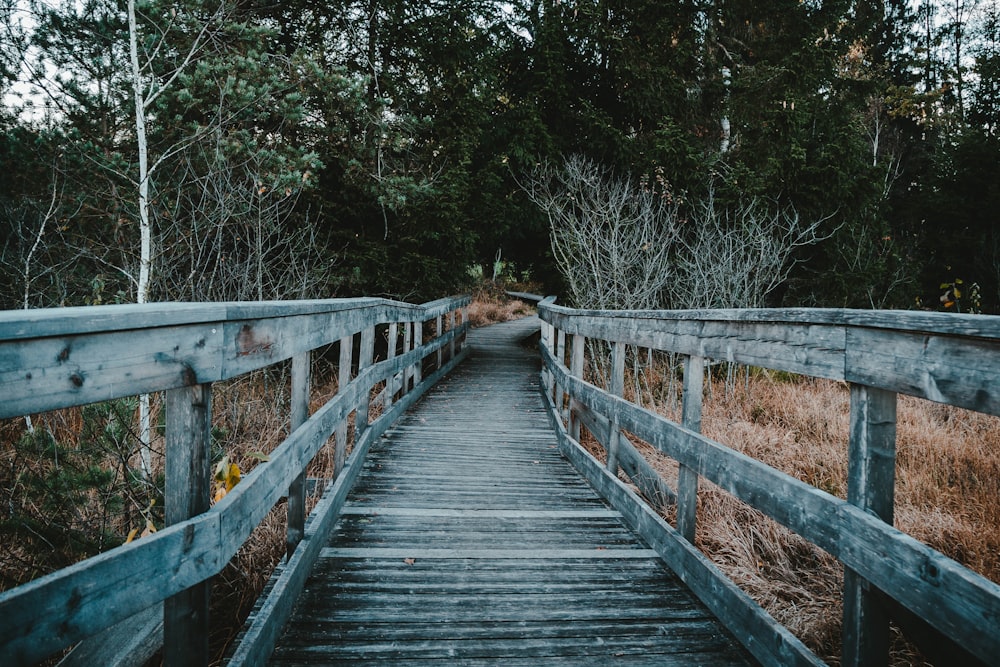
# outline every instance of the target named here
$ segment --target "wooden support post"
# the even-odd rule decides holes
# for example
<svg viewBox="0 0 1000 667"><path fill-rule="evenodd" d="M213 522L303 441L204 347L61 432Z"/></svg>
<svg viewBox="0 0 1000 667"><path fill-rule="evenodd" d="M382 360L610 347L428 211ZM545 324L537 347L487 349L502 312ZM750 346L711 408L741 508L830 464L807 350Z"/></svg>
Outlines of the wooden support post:
<svg viewBox="0 0 1000 667"><path fill-rule="evenodd" d="M625 346L623 342L615 341L612 347L612 364L609 390L612 395L621 397L624 393ZM611 420L611 426L608 441L607 468L612 475L617 476L619 466L618 461L621 431L618 418L615 414Z"/></svg>
<svg viewBox="0 0 1000 667"><path fill-rule="evenodd" d="M448 318L447 323L449 332L454 330L456 326L456 311L450 311L448 314ZM455 358L456 350L456 339L452 338L449 342L449 352L448 357L449 361Z"/></svg>
<svg viewBox="0 0 1000 667"><path fill-rule="evenodd" d="M562 367L567 367L565 345L566 335L564 330L555 330L555 344L552 350L555 358ZM566 407L566 396L561 385L556 380L554 387L553 403L562 415L565 424L568 420L568 415Z"/></svg>
<svg viewBox="0 0 1000 667"><path fill-rule="evenodd" d="M207 511L210 505L211 483L210 439L211 435L211 384L198 384L167 391L165 403L166 448L165 465L165 521L168 527ZM164 601L164 665L170 667L208 664L208 624L210 581L203 581ZM165 562L164 567L172 566Z"/></svg>
<svg viewBox="0 0 1000 667"><path fill-rule="evenodd" d="M466 324L469 320L469 309L468 305L464 305L461 310L461 324ZM466 339L465 333L463 335L456 351L459 353L464 346Z"/></svg>
<svg viewBox="0 0 1000 667"><path fill-rule="evenodd" d="M575 334L573 337L573 341L571 353L571 364L570 371L573 376L579 378L583 378L584 364L584 355L586 339L583 335ZM581 434L580 419L575 413L578 409L575 401L571 399L569 407L569 414L570 434L573 439L579 442Z"/></svg>
<svg viewBox="0 0 1000 667"><path fill-rule="evenodd" d="M413 349L412 342L413 322L404 322L403 354L408 353ZM402 393L405 394L410 390L410 380L412 377L412 366L406 366L403 371L403 380Z"/></svg>
<svg viewBox="0 0 1000 667"><path fill-rule="evenodd" d="M704 359L700 357L688 356L685 361L682 413L682 425L691 431L700 432L704 373ZM681 463L679 470L677 496L677 531L689 542L694 543L696 531L698 476L697 472Z"/></svg>
<svg viewBox="0 0 1000 667"><path fill-rule="evenodd" d="M878 516L889 525L893 523L897 401L895 392L853 384L850 388L851 427L850 432L847 502ZM888 613L880 601L878 591L852 570L845 568L842 665L853 667L871 666L888 664L890 634Z"/></svg>
<svg viewBox="0 0 1000 667"><path fill-rule="evenodd" d="M354 335L348 335L340 339L339 344L338 379L338 393L345 391L351 380L352 373L353 347ZM334 470L334 480L339 476L345 464L348 429L346 418L337 427L335 437Z"/></svg>
<svg viewBox="0 0 1000 667"><path fill-rule="evenodd" d="M374 341L375 327L368 327L362 331L360 345L358 367L358 375L365 369L372 365L374 353ZM355 443L359 442L360 438L369 425L370 387L364 387L355 415Z"/></svg>
<svg viewBox="0 0 1000 667"><path fill-rule="evenodd" d="M554 327L542 319L540 327L540 345L548 350L548 352L554 356L555 352L554 347ZM548 371L546 367L542 368L542 376L545 392L551 398L553 394L554 383L552 374Z"/></svg>
<svg viewBox="0 0 1000 667"><path fill-rule="evenodd" d="M293 357L291 371L291 404L290 427L293 431L306 422L309 416L309 401L311 380L310 353L306 351ZM303 537L306 512L305 497L305 470L290 484L288 492L287 509L286 552L289 557Z"/></svg>
<svg viewBox="0 0 1000 667"><path fill-rule="evenodd" d="M421 347L423 343L423 321L418 321L414 323L413 344L415 350ZM422 374L423 356L414 365L413 375L414 379L414 386L419 385L422 381Z"/></svg>
<svg viewBox="0 0 1000 667"><path fill-rule="evenodd" d="M384 396L383 411L387 412L392 406L398 380L395 374L386 379L387 384ZM389 324L387 346L387 360L392 360L396 355L396 345L398 337L398 323L394 322Z"/></svg>
<svg viewBox="0 0 1000 667"><path fill-rule="evenodd" d="M437 315L435 321L435 338L440 338L442 334L442 329L443 315ZM436 351L436 365L435 370L442 368L443 356L443 349L439 346Z"/></svg>

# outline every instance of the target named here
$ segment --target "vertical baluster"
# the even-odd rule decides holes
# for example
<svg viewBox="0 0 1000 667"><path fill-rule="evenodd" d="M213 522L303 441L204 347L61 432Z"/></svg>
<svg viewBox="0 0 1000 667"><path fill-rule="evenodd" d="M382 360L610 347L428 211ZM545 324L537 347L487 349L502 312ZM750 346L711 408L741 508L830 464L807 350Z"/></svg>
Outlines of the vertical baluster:
<svg viewBox="0 0 1000 667"><path fill-rule="evenodd" d="M454 331L456 324L456 311L453 310L448 313L448 318L447 323L449 333L450 332ZM449 342L449 352L448 357L449 361L455 358L456 350L456 339L453 337Z"/></svg>
<svg viewBox="0 0 1000 667"><path fill-rule="evenodd" d="M584 363L585 337L579 334L574 334L571 353L571 366L570 371L573 376L579 378L583 378ZM579 406L576 401L571 399L569 408L570 424L570 433L572 438L579 442L581 433L580 420L577 414Z"/></svg>
<svg viewBox="0 0 1000 667"><path fill-rule="evenodd" d="M359 442L364 432L369 427L370 386L362 386L361 397L355 415L355 443ZM368 327L362 331L360 345L358 367L358 374L372 365L374 352L374 341L375 327Z"/></svg>
<svg viewBox="0 0 1000 667"><path fill-rule="evenodd" d="M566 367L566 347L565 345L566 335L564 330L558 329L556 332L555 345L553 349L554 356L560 366ZM565 395L561 385L555 381L553 400L557 410L561 412L565 423L568 419L565 408Z"/></svg>
<svg viewBox="0 0 1000 667"><path fill-rule="evenodd" d="M435 319L435 338L440 338L442 334L443 315L437 315ZM435 369L439 369L442 367L443 357L443 348L438 345L436 352L436 365Z"/></svg>
<svg viewBox="0 0 1000 667"><path fill-rule="evenodd" d="M423 319L414 323L413 344L415 350L421 347L423 343ZM414 386L419 385L422 381L422 371L423 357L421 356L414 365L413 375L414 379Z"/></svg>
<svg viewBox="0 0 1000 667"><path fill-rule="evenodd" d="M702 357L688 356L685 361L682 413L682 425L691 431L700 432L704 371L704 361ZM694 542L696 530L698 475L696 471L681 463L679 470L677 497L677 530L689 542Z"/></svg>
<svg viewBox="0 0 1000 667"><path fill-rule="evenodd" d="M340 339L339 344L338 379L338 393L344 392L351 379L351 375L353 356L353 347L354 335L348 335ZM348 429L346 418L338 424L335 437L334 470L334 479L338 477L345 464Z"/></svg>
<svg viewBox="0 0 1000 667"><path fill-rule="evenodd" d="M412 340L413 322L404 322L404 333L403 350L404 354L409 352L413 349L412 344ZM410 385L410 380L412 376L412 365L407 365L403 371L403 380L402 393L405 394L409 391Z"/></svg>
<svg viewBox="0 0 1000 667"><path fill-rule="evenodd" d="M464 305L461 310L461 320L460 324L466 324L469 320L469 305ZM465 344L466 339L466 335L464 333L461 338L458 346L457 351L461 351Z"/></svg>
<svg viewBox="0 0 1000 667"><path fill-rule="evenodd" d="M609 389L611 394L619 397L623 396L624 392L625 344L615 340L612 350L612 365ZM616 412L612 417L609 435L607 458L607 468L612 475L617 476L619 467L618 462L620 443L620 430L619 419Z"/></svg>
<svg viewBox="0 0 1000 667"><path fill-rule="evenodd" d="M398 323L394 322L389 323L387 345L387 360L391 361L396 355L396 345L398 337ZM386 379L387 384L385 391L383 409L387 412L392 406L397 383L397 375L393 374Z"/></svg>
<svg viewBox="0 0 1000 667"><path fill-rule="evenodd" d="M176 524L207 511L210 505L211 483L210 441L211 433L211 384L198 384L167 391L165 403L166 438L165 475L165 521L168 526ZM164 664L170 667L208 664L208 622L210 581L204 581L164 601Z"/></svg>
<svg viewBox="0 0 1000 667"><path fill-rule="evenodd" d="M851 420L847 498L848 502L874 514L890 525L893 521L897 401L895 392L864 386L851 384L850 391ZM888 664L889 648L889 618L878 597L878 591L852 570L845 568L844 581L843 654L842 665L854 667Z"/></svg>
<svg viewBox="0 0 1000 667"><path fill-rule="evenodd" d="M291 372L291 404L290 427L293 431L306 422L309 416L309 400L311 379L310 354L309 351L293 356ZM289 557L304 536L306 475L305 470L290 484L288 492L287 511L286 552Z"/></svg>

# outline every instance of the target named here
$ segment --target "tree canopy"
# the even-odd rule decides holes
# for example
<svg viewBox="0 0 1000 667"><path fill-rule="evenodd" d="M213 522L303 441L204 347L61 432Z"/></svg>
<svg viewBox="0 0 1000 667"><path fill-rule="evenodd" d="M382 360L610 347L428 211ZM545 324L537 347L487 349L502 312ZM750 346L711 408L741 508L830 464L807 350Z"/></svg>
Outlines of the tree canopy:
<svg viewBox="0 0 1000 667"><path fill-rule="evenodd" d="M707 196L720 211L752 201L816 225L816 243L796 248L792 268L767 298L771 304L1000 310L1000 245L994 201L1000 198L1000 13L996 0L907 1L717 0L451 0L331 0L327 3L187 0L90 0L75 3L5 0L0 7L0 280L0 306L12 308L136 300L139 287L141 209L147 204L151 237L149 299L162 300L297 298L378 294L421 300L460 290L477 271L489 277L499 257L513 277L534 279L551 292L563 290L545 213L522 186L539 167L582 157L621 181L652 184L671 197L681 246L694 247ZM130 76L128 5L135 7L139 76ZM148 194L139 196L141 145L148 151ZM137 130L136 81L146 102L144 131Z"/></svg>

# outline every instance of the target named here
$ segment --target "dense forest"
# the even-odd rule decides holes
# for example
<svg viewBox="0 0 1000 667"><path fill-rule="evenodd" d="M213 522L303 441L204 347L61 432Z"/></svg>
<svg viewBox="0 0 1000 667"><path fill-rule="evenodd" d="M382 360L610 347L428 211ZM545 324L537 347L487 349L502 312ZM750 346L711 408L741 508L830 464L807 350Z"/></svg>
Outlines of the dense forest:
<svg viewBox="0 0 1000 667"><path fill-rule="evenodd" d="M0 5L0 308L166 300L259 299L375 295L421 300L461 289L473 276L531 279L553 293L567 289L558 246L549 239L560 214L545 197L558 187L571 216L587 206L572 194L581 183L610 190L623 183L628 207L645 196L656 220L669 208L671 243L656 228L640 248L668 244L661 261L677 266L763 219L765 235L785 235L778 262L749 262L741 277L756 280L754 297L730 305L669 283L712 281L724 258L672 273L668 284L644 285L653 306L790 305L923 308L992 312L1000 309L1000 54L1000 8L996 0L768 0L447 0L222 1L182 0L1 0Z"/></svg>

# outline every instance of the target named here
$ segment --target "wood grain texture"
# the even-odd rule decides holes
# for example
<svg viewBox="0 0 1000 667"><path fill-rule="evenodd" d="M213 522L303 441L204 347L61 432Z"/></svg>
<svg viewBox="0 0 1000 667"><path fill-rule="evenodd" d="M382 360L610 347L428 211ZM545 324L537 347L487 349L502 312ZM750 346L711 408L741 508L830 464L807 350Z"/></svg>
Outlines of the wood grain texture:
<svg viewBox="0 0 1000 667"><path fill-rule="evenodd" d="M540 393L537 358L510 339L524 326L538 327L529 321L477 330L470 335L471 359L441 382L373 448L270 662L275 665L318 664L392 664L407 661L451 660L466 663L594 664L626 659L637 664L748 664L749 658L655 556L560 456L556 437L548 424Z"/></svg>
<svg viewBox="0 0 1000 667"><path fill-rule="evenodd" d="M983 660L1000 654L1000 587L857 507L650 412L640 408L571 376L543 349L547 367L576 399L603 415L617 414L622 427L727 491L840 559L846 565Z"/></svg>

